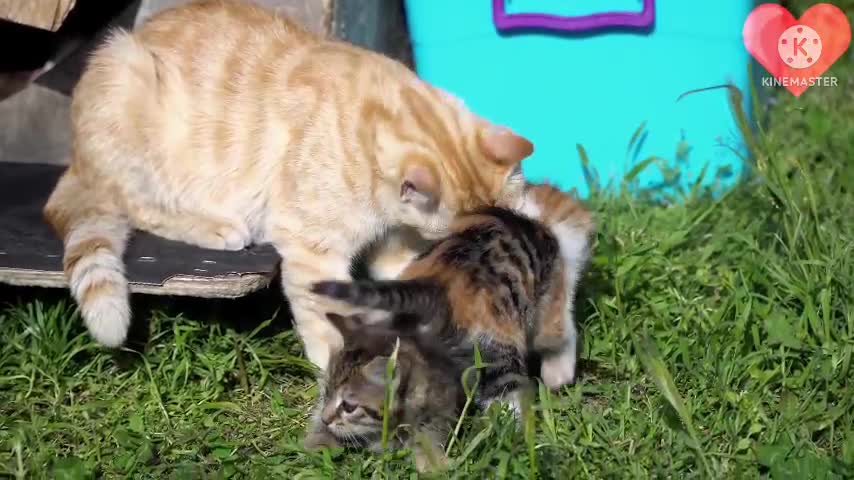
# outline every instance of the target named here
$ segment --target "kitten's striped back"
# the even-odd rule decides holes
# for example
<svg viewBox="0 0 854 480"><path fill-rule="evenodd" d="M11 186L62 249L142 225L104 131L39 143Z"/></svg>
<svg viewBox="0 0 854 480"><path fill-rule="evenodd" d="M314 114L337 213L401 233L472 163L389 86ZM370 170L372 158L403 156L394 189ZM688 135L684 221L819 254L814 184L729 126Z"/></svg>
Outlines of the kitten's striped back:
<svg viewBox="0 0 854 480"><path fill-rule="evenodd" d="M583 256L592 231L592 221L588 212L570 196L553 187L545 185L528 186L525 205L519 210L492 206L478 209L459 217L452 226L452 233L416 258L401 274L399 280L344 282L320 282L313 287L315 292L360 306L407 315L406 319L417 319L422 333L430 333L443 339L456 338L456 342L476 342L488 350L492 346L509 347L520 359L527 356L530 350L549 356L562 355L567 348L574 348L575 334L571 305L580 268L587 261ZM567 240L581 244L583 251L566 251ZM571 364L569 376L574 378L574 363ZM501 355L506 356L507 348L501 348Z"/></svg>
<svg viewBox="0 0 854 480"><path fill-rule="evenodd" d="M354 315L336 322L347 338L344 349L334 356L326 393L319 406L322 411L336 412L334 418L348 432L358 431L361 438L377 437L379 430L364 429L358 419L349 414L357 403L376 404L381 396L347 374L355 368L367 368L388 358L370 353L376 347L390 348L392 338L398 337L401 347L398 366L408 390L393 392L400 411L393 418L416 418L422 414L418 427L433 434L434 439L446 438L447 428L446 416L431 417L434 412L460 413L453 400L461 390L462 373L474 364L475 346L487 366L481 369L477 402L482 408L497 400L506 400L519 411L519 389L530 381L532 353L543 355L541 374L547 386L554 388L573 381L575 373L575 329L571 308L579 265L586 264L586 258L574 258L575 253L586 252L593 226L589 213L570 196L548 185L527 186L524 200L513 210L497 207L480 208L459 217L452 226L452 233L417 257L401 274L398 280L342 282L327 281L314 284L313 292L370 309L379 309L392 313L378 323L369 323L366 315ZM319 421L307 441L327 431ZM567 241L577 242L581 249L566 249ZM411 355L430 360L412 363ZM433 399L431 393L445 395ZM417 381L405 375L418 375ZM363 354L358 360L353 353Z"/></svg>

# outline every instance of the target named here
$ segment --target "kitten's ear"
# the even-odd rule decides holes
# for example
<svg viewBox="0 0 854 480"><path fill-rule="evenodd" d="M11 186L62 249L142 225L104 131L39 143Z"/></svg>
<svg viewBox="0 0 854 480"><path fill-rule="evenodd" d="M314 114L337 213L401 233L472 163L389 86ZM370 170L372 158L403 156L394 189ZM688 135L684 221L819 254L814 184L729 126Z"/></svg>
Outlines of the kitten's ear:
<svg viewBox="0 0 854 480"><path fill-rule="evenodd" d="M360 315L355 315L345 316L331 312L327 312L326 317L339 331L344 338L349 337L358 331L364 324Z"/></svg>
<svg viewBox="0 0 854 480"><path fill-rule="evenodd" d="M400 197L403 202L412 204L421 210L428 211L433 210L438 204L440 193L439 179L433 170L426 165L416 164L411 164L405 167L401 181L400 190Z"/></svg>
<svg viewBox="0 0 854 480"><path fill-rule="evenodd" d="M487 155L500 165L511 167L515 166L532 154L534 150L534 145L527 139L515 133L507 127L490 126L483 129L479 138L481 147Z"/></svg>
<svg viewBox="0 0 854 480"><path fill-rule="evenodd" d="M386 370L387 370L390 357L386 356L377 356L362 367L362 373L367 380L372 383L379 386L386 386ZM400 364L399 362L396 367L393 380L399 378Z"/></svg>

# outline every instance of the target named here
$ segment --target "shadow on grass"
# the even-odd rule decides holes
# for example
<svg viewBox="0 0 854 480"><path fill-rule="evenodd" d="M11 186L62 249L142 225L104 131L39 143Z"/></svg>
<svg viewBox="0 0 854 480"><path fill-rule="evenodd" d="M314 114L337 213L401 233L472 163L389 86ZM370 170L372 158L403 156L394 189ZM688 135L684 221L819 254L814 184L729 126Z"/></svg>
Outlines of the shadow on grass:
<svg viewBox="0 0 854 480"><path fill-rule="evenodd" d="M138 352L145 352L151 337L151 317L156 314L171 318L184 317L210 324L216 324L241 334L251 333L267 321L272 320L255 333L255 337L268 338L292 328L292 315L277 278L270 286L239 298L231 299L219 299L191 297L135 294L131 296L132 322L125 348ZM0 308L10 305L24 305L35 300L50 304L60 303L75 304L66 289L57 289L0 285ZM127 366L129 362L135 363L140 357L131 353L117 350L114 354L119 365Z"/></svg>
<svg viewBox="0 0 854 480"><path fill-rule="evenodd" d="M156 313L172 319L179 317L187 318L210 324L215 324L240 334L249 334L268 320L273 319L254 335L259 338L268 338L293 328L292 314L287 301L282 292L279 276L267 287L237 299L217 299L192 297L134 294L131 298L133 317L126 348L138 352L143 352L147 349L151 336L151 318ZM579 345L583 345L583 337L588 319L595 318L595 301L602 296L613 295L614 286L605 272L595 268L590 268L580 283L576 303L578 309L575 314L579 335ZM0 284L0 308L10 305L24 305L35 300L48 304L64 303L75 304L66 289L29 287L16 287ZM130 368L141 358L133 353L116 350L113 354L119 366ZM579 379L589 370L597 370L597 364L583 360L583 352L579 350ZM532 358L532 367L540 362L540 358Z"/></svg>
<svg viewBox="0 0 854 480"><path fill-rule="evenodd" d="M598 316L595 307L601 297L614 296L614 287L613 280L608 277L605 269L592 267L586 273L579 282L575 303L576 309L575 314L576 324L578 331L578 341L579 349L577 353L578 362L576 383L581 382L585 376L591 373L600 373L600 368L598 362L586 359L582 346L586 344L585 339L588 324L595 321Z"/></svg>

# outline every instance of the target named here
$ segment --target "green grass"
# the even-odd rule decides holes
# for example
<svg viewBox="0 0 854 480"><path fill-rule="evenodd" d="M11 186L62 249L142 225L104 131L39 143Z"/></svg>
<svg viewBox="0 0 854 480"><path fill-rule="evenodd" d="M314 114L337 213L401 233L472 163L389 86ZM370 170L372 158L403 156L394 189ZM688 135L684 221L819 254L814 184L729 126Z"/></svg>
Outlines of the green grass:
<svg viewBox="0 0 854 480"><path fill-rule="evenodd" d="M798 100L783 91L758 132L755 177L717 201L696 193L684 202L668 206L597 195L591 202L601 223L593 266L584 284L579 319L584 331L580 383L553 395L540 389L521 428L505 412L494 410L465 419L450 452L453 478L563 478L758 478L853 478L854 468L854 182L854 64L845 59L829 72L840 78L840 88L813 88ZM150 318L152 335L144 354L107 352L90 341L70 301L25 293L0 310L0 476L20 478L412 478L416 474L408 451L382 455L337 451L306 453L300 445L316 389L293 332L239 331L200 314L192 319L155 310ZM237 309L227 316L256 323L267 318Z"/></svg>

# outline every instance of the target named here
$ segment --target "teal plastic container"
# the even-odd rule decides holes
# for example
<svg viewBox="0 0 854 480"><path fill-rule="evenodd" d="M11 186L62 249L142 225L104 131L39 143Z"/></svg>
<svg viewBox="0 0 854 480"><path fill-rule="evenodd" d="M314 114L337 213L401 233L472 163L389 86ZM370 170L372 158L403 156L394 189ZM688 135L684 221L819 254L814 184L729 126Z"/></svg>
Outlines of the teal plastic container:
<svg viewBox="0 0 854 480"><path fill-rule="evenodd" d="M742 27L754 4L749 0L727 0L720 2L670 0L406 0L406 6L416 68L421 78L460 97L472 110L531 139L536 151L523 165L523 172L534 182L548 180L567 190L575 188L582 197L590 194L577 144L583 147L602 187L609 183L617 187L632 168L648 158L657 157L665 167L682 171L676 180L654 167L646 168L637 178L641 188L669 188L676 184L691 188L705 166L707 171L701 184L731 185L744 168L745 147L727 98L727 89L710 90L678 98L688 91L732 83L749 96L748 54L742 40ZM628 149L642 124L645 130Z"/></svg>

